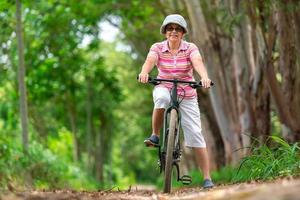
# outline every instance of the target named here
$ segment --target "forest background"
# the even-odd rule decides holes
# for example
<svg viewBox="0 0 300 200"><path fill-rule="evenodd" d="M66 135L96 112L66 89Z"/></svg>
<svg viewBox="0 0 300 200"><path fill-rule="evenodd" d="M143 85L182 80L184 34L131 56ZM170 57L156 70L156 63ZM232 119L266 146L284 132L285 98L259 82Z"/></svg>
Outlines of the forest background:
<svg viewBox="0 0 300 200"><path fill-rule="evenodd" d="M79 1L59 0L35 1L26 0L22 1L1 0L0 5L0 183L3 188L30 186L36 188L62 188L91 189L120 187L125 188L133 184L160 184L162 179L158 178L157 159L157 152L148 150L143 144L143 140L151 131L152 95L152 86L137 84L136 77L152 43L165 39L159 32L159 28L165 16L172 13L179 13L187 19L190 32L185 38L198 46L204 59L209 74L215 85L210 91L198 89L199 102L204 136L207 141L212 170L216 171L213 176L216 181L231 181L237 173L236 167L244 160L245 176L239 176L237 180L295 175L299 174L300 164L299 157L300 117L300 3L296 0L241 1L237 0L146 0L142 1L102 0ZM183 171L194 173L195 180L201 180L192 155L189 149L184 149L182 167ZM106 41L101 38L103 23L108 23L119 31L113 41ZM250 171L245 164L247 160L252 161ZM272 154L279 148L281 155ZM261 175L262 168L268 172ZM278 163L284 163L283 167Z"/></svg>

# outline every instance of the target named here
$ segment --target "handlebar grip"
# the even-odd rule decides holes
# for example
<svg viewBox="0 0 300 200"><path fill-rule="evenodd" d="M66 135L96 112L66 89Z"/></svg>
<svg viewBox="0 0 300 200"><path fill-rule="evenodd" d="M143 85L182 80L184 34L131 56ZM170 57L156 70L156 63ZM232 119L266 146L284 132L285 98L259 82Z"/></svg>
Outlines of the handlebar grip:
<svg viewBox="0 0 300 200"><path fill-rule="evenodd" d="M148 79L148 83L150 83L154 85L156 85L160 84L160 82L155 80L151 77L149 75ZM139 75L137 75L137 80L139 80Z"/></svg>
<svg viewBox="0 0 300 200"><path fill-rule="evenodd" d="M152 77L149 76L148 78L148 82L151 81L152 81ZM139 80L139 75L137 75L136 79Z"/></svg>
<svg viewBox="0 0 300 200"><path fill-rule="evenodd" d="M201 87L203 87L203 85L201 81L198 82L194 84L190 84L191 87L195 89ZM213 86L214 84L215 83L211 82L210 86Z"/></svg>
<svg viewBox="0 0 300 200"><path fill-rule="evenodd" d="M212 82L211 81L210 86L213 86L215 84ZM203 86L202 85L202 82L200 81L199 80L199 85Z"/></svg>

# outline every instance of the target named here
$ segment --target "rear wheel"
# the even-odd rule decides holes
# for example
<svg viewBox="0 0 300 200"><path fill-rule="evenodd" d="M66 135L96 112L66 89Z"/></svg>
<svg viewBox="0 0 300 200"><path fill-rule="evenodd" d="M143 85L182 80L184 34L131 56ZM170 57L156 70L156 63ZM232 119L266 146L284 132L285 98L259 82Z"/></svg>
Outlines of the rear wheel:
<svg viewBox="0 0 300 200"><path fill-rule="evenodd" d="M168 138L166 146L166 153L165 164L164 189L164 193L170 193L172 184L172 175L173 161L173 157L175 138L175 134L177 123L177 111L174 109L172 109L170 115L169 130L168 134Z"/></svg>

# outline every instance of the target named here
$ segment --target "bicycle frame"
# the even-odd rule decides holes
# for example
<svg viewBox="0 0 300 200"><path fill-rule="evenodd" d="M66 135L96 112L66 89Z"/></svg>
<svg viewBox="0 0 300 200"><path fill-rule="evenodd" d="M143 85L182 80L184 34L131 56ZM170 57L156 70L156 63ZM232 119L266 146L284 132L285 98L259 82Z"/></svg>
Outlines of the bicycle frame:
<svg viewBox="0 0 300 200"><path fill-rule="evenodd" d="M167 139L168 129L167 131L168 125L168 120L172 109L175 109L177 112L178 120L177 118L178 125L175 137L175 149L177 145L179 140L180 134L180 126L181 118L179 108L179 103L177 100L177 84L175 81L172 89L171 92L171 99L170 106L165 110L164 115L164 120L163 137L162 135L163 141L162 140L163 147L162 145L163 152L164 152L167 140L166 137Z"/></svg>

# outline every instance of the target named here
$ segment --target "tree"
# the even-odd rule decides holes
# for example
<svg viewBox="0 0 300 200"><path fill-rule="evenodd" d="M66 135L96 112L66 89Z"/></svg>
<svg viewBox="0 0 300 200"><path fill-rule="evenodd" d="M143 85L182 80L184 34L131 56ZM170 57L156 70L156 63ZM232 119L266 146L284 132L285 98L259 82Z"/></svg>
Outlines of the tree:
<svg viewBox="0 0 300 200"><path fill-rule="evenodd" d="M16 27L16 32L18 43L18 49L19 71L18 75L19 87L19 95L20 113L21 117L22 133L22 137L24 153L28 151L28 116L27 99L25 78L26 72L24 61L24 46L22 28L22 5L20 1L21 0L16 0L16 16L17 20Z"/></svg>

